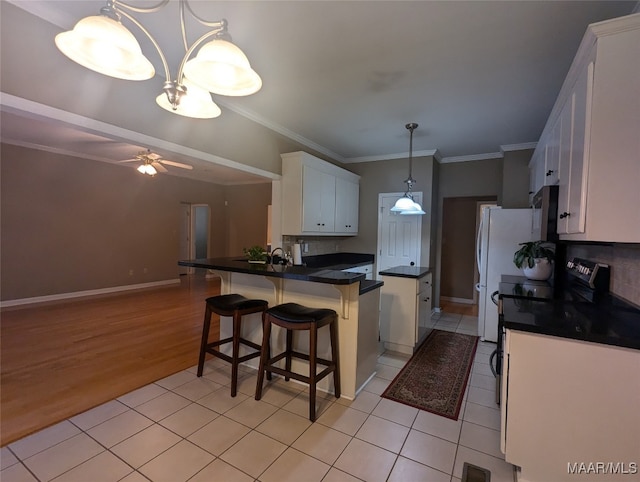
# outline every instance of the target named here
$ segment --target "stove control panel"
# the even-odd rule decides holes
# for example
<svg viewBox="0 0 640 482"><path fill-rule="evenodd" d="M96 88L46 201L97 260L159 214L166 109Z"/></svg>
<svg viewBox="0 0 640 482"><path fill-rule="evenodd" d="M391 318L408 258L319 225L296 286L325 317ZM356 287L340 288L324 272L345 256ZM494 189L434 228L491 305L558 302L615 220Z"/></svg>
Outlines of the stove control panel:
<svg viewBox="0 0 640 482"><path fill-rule="evenodd" d="M588 285L592 289L603 290L605 293L609 288L609 281L610 269L608 265L578 258L574 258L567 261L566 266L566 272L583 283Z"/></svg>

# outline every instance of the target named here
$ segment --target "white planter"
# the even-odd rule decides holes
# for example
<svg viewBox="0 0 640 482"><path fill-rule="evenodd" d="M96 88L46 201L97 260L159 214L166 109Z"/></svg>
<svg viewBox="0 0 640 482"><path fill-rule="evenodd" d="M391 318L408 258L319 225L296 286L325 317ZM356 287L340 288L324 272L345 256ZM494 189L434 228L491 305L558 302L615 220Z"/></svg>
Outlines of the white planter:
<svg viewBox="0 0 640 482"><path fill-rule="evenodd" d="M529 279L534 280L545 280L549 279L553 271L552 267L553 265L545 258L535 258L535 263L533 268L529 268L526 264L523 268L523 272L525 276Z"/></svg>

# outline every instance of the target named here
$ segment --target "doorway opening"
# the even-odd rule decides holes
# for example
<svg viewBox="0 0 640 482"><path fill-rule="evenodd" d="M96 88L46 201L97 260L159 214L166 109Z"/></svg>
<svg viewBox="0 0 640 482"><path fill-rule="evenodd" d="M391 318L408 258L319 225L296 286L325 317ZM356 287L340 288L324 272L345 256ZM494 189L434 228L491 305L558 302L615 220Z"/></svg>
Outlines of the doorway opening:
<svg viewBox="0 0 640 482"><path fill-rule="evenodd" d="M180 238L180 248L179 259L189 259L208 258L210 249L210 216L211 218L210 206L206 204L195 204L182 202L181 207ZM180 267L180 274L192 274L195 270L194 268Z"/></svg>
<svg viewBox="0 0 640 482"><path fill-rule="evenodd" d="M443 198L440 301L440 306L447 305L452 303L477 306L478 296L475 286L478 281L478 269L476 261L476 243L479 220L480 206L496 203L496 196L473 197L453 197Z"/></svg>

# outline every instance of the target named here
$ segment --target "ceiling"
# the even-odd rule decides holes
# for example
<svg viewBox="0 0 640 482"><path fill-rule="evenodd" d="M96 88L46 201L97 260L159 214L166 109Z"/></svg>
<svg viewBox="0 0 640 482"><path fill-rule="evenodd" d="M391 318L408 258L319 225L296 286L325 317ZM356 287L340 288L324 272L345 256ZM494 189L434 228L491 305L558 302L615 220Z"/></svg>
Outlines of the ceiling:
<svg viewBox="0 0 640 482"><path fill-rule="evenodd" d="M407 122L419 123L414 135L414 155L438 153L446 161L489 158L504 150L532 146L539 137L588 24L638 11L637 1L225 1L191 1L198 16L212 20L227 18L234 42L241 47L263 80L263 88L252 96L237 98L213 96L223 111L222 117L201 122L220 123L228 110L234 111L330 158L344 163L406 157L408 148ZM264 173L235 169L235 165L177 146L156 146L137 141L133 136L82 130L72 124L54 123L15 109L2 109L2 141L37 146L109 162L130 158L141 149L162 147L164 157L194 165L194 171L172 169L171 173L230 184L265 180ZM104 1L10 0L14 4L66 30L82 17L97 14ZM168 59L173 76L183 55L176 0L157 13L136 16L158 41ZM160 74L164 68L150 43L131 25L124 22L141 42L142 49ZM191 42L207 29L187 19L187 31ZM158 95L163 79L149 80L149 97ZM133 5L152 5L158 2L130 0Z"/></svg>

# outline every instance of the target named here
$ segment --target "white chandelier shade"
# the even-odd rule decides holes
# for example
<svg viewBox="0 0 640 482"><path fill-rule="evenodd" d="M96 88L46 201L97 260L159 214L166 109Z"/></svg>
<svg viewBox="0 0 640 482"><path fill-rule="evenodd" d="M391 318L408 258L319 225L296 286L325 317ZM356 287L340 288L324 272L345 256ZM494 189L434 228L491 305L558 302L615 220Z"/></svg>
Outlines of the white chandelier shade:
<svg viewBox="0 0 640 482"><path fill-rule="evenodd" d="M102 15L87 17L79 21L72 30L56 35L55 42L60 51L72 60L87 68L108 76L126 80L146 80L152 78L155 74L155 70L152 64L143 54L138 42L131 32L119 22L107 16Z"/></svg>
<svg viewBox="0 0 640 482"><path fill-rule="evenodd" d="M175 108L169 101L167 96L163 93L156 97L156 101L159 106L168 111L187 117L202 119L213 118L217 117L221 115L221 110L219 106L214 103L209 92L185 78L183 83L187 93L180 97L180 102Z"/></svg>
<svg viewBox="0 0 640 482"><path fill-rule="evenodd" d="M255 93L262 87L262 81L260 77L251 67L246 55L234 44L226 40L217 38L207 43L200 49L196 57L186 62L184 69L185 77L205 89L213 93L228 96L243 96Z"/></svg>
<svg viewBox="0 0 640 482"><path fill-rule="evenodd" d="M150 164L146 163L144 163L137 168L138 172L152 176L156 175L157 174L157 170Z"/></svg>

